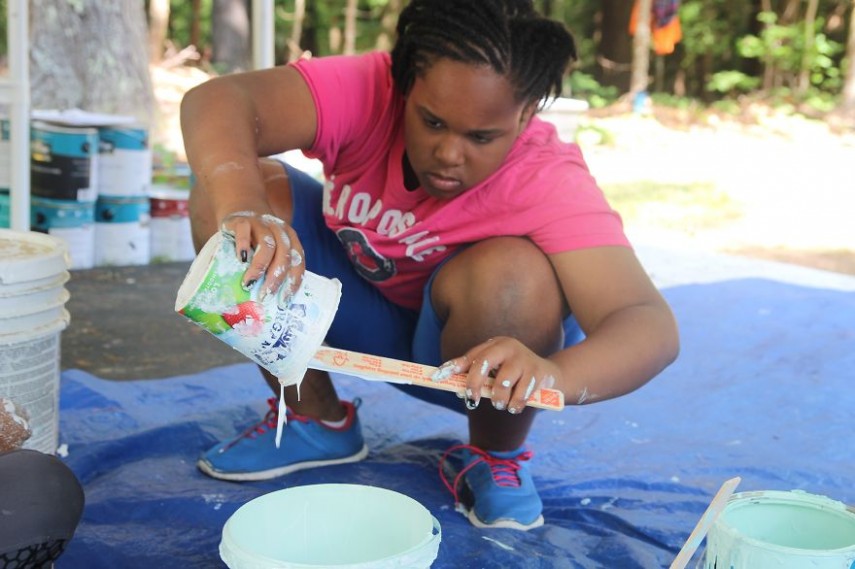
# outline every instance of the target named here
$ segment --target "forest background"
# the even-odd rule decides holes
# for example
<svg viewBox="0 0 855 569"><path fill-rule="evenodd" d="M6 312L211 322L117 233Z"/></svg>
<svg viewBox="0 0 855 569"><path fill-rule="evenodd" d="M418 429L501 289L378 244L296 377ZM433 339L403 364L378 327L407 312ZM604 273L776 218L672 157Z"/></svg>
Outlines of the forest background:
<svg viewBox="0 0 855 569"><path fill-rule="evenodd" d="M565 23L575 36L580 57L566 81L564 96L585 101L589 108L579 119L576 138L601 186L624 218L631 235L646 242L695 247L782 260L855 275L855 194L851 179L855 149L855 0L534 0L541 13ZM183 150L177 125L177 108L184 91L212 76L250 69L252 8L260 4L247 0L30 0L32 97L34 108L81 108L98 112L131 113L152 124L152 138L164 160L182 160ZM274 55L277 65L302 57L389 49L394 39L394 25L407 0L274 0ZM6 52L5 35L0 36L0 69ZM6 0L0 0L0 24L5 25ZM671 43L656 37L668 25Z"/></svg>

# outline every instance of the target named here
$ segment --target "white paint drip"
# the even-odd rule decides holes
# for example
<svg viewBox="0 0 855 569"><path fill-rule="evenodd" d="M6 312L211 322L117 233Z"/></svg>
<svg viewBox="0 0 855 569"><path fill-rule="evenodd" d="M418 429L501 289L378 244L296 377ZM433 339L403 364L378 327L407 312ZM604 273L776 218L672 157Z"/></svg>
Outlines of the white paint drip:
<svg viewBox="0 0 855 569"><path fill-rule="evenodd" d="M584 402L588 400L589 396L588 388L584 387L580 393L577 402L580 405L584 403Z"/></svg>
<svg viewBox="0 0 855 569"><path fill-rule="evenodd" d="M237 162L229 161L218 165L212 170L210 176L211 178L231 172L244 170L243 166Z"/></svg>
<svg viewBox="0 0 855 569"><path fill-rule="evenodd" d="M268 248L272 249L276 249L276 244L275 240L272 236L268 235L263 238L264 245L265 244Z"/></svg>
<svg viewBox="0 0 855 569"><path fill-rule="evenodd" d="M460 372L459 366L455 364L453 359L442 364L431 376L431 380L435 382L440 382L447 379L456 373Z"/></svg>
<svg viewBox="0 0 855 569"><path fill-rule="evenodd" d="M527 387L524 395L524 399L527 400L530 398L534 390L536 383L536 377L532 376Z"/></svg>
<svg viewBox="0 0 855 569"><path fill-rule="evenodd" d="M486 536L480 536L485 540L494 543L501 548L507 551L516 551L513 547L508 545L493 538Z"/></svg>
<svg viewBox="0 0 855 569"><path fill-rule="evenodd" d="M480 372L482 376L486 376L488 374L490 367L488 360L484 360L481 365Z"/></svg>
<svg viewBox="0 0 855 569"><path fill-rule="evenodd" d="M277 428L276 432L275 443L276 449L280 448L280 446L283 428L287 421L286 407L284 400L284 394L285 382L280 377L280 390L278 406Z"/></svg>
<svg viewBox="0 0 855 569"><path fill-rule="evenodd" d="M262 221L268 224L274 224L280 226L285 226L284 220L271 214L263 214L261 217Z"/></svg>

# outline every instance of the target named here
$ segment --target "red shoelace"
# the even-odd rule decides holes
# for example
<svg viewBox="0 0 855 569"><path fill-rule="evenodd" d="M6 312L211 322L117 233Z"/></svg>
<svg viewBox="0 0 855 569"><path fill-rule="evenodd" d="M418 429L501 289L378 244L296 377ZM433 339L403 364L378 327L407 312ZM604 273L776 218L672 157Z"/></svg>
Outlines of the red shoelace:
<svg viewBox="0 0 855 569"><path fill-rule="evenodd" d="M224 452L233 446L243 438L255 438L256 435L262 435L269 429L276 429L278 420L278 398L272 397L267 399L269 409L260 421L250 427L239 436L223 447L219 452ZM287 408L286 417L287 421L295 421L307 423L313 420L307 416L295 414L290 408Z"/></svg>
<svg viewBox="0 0 855 569"><path fill-rule="evenodd" d="M458 489L460 482L468 471L482 462L487 464L491 471L493 479L498 486L507 487L520 487L521 483L518 473L520 466L519 462L530 460L534 454L530 451L524 451L512 458L502 458L496 457L481 449L470 445L461 444L450 447L442 456L439 463L439 474L445 486L454 496L455 504L459 503ZM456 451L464 449L468 450L478 457L463 468L454 478L453 485L448 481L443 467L449 456Z"/></svg>

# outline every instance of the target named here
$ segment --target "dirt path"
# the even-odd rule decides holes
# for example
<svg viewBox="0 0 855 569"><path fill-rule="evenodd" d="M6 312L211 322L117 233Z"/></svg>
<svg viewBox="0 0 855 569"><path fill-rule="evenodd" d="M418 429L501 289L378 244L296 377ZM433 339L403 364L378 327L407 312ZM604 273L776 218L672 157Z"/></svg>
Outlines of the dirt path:
<svg viewBox="0 0 855 569"><path fill-rule="evenodd" d="M587 119L612 134L614 143L609 146L582 144L591 170L602 185L648 181L689 185L708 184L727 197L727 206L735 210L714 223L674 230L648 224L641 220L627 220L627 229L635 238L658 244L679 243L685 246L771 258L855 275L855 134L833 135L824 123L795 117L769 117L759 125L748 126L735 122L723 122L713 127L667 128L653 117L629 116ZM675 206L674 217L689 213ZM717 215L714 207L708 207L709 216Z"/></svg>

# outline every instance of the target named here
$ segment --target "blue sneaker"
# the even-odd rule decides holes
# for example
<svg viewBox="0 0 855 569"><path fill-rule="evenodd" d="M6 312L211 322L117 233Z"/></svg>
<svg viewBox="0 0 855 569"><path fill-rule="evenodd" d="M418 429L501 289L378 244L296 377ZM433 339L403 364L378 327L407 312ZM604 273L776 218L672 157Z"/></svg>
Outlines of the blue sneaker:
<svg viewBox="0 0 855 569"><path fill-rule="evenodd" d="M247 481L266 480L304 469L359 461L367 456L369 448L365 445L356 411L359 403L341 402L346 411L345 423L339 427L331 427L317 420L287 410L287 424L283 427L280 447L276 448L275 441L278 413L278 400L271 397L268 401L270 409L262 420L231 440L218 444L203 455L197 463L198 468L207 475L218 479L234 481Z"/></svg>
<svg viewBox="0 0 855 569"><path fill-rule="evenodd" d="M532 453L521 448L513 451L497 452L487 452L470 445L456 445L447 450L440 462L440 473L444 484L453 493L456 507L466 515L472 524L480 528L508 528L526 531L543 525L544 521L542 514L543 505L534 485L527 461L531 459ZM454 479L453 485L448 482L442 466L449 455L457 450L462 450L463 467ZM457 491L461 480L465 482L462 492Z"/></svg>

